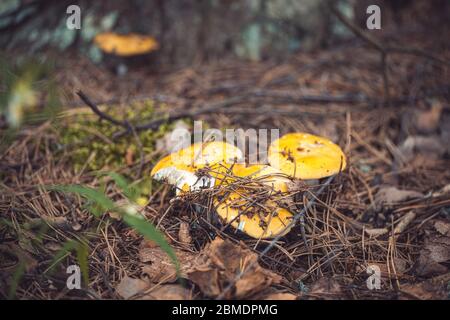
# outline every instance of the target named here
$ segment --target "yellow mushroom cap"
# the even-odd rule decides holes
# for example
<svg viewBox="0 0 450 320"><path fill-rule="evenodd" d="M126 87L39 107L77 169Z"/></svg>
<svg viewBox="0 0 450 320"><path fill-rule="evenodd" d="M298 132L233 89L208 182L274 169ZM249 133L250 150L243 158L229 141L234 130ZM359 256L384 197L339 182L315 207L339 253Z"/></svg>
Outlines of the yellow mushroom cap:
<svg viewBox="0 0 450 320"><path fill-rule="evenodd" d="M293 216L288 210L279 207L273 202L269 200L264 203L263 207L256 205L252 205L246 197L238 193L239 192L245 193L245 190L240 190L237 192L231 193L225 201L221 202L215 199L216 210L218 214L226 223L254 238L259 239L272 238L277 236L287 234L291 227L287 228Z"/></svg>
<svg viewBox="0 0 450 320"><path fill-rule="evenodd" d="M243 178L250 178L255 187L260 183L266 186L270 186L272 190L268 194L268 198L262 203L253 203L253 197L250 190L255 189L242 187L228 195L221 203L218 196L214 202L217 207L216 211L221 219L226 223L254 238L272 238L279 235L283 235L289 232L291 228L286 228L289 224L293 216L288 210L279 207L273 198L275 192L286 193L288 190L287 184L290 180L280 171L268 165L255 165L247 166L240 164L234 164L231 171L233 176ZM231 182L227 177L226 183Z"/></svg>
<svg viewBox="0 0 450 320"><path fill-rule="evenodd" d="M287 183L290 181L284 173L277 169L271 166L267 165L258 164L247 166L240 164L235 164L232 169L232 175L239 177L245 177L253 179L266 185L272 186L275 191L286 192L288 191Z"/></svg>
<svg viewBox="0 0 450 320"><path fill-rule="evenodd" d="M158 42L152 37L143 35L136 34L132 34L122 35L110 32L104 32L96 35L94 39L94 43L103 51L110 54L114 54L120 56L130 56L144 54L153 51L157 50L159 46Z"/></svg>
<svg viewBox="0 0 450 320"><path fill-rule="evenodd" d="M151 176L157 180L165 180L169 183L184 191L195 190L202 188L213 186L216 178L226 171L229 165L234 162L243 158L242 150L228 143L217 141L201 143L194 144L187 148L182 149L167 156L160 160L154 167L151 172ZM203 177L198 175L198 170L206 167L211 168L210 172Z"/></svg>
<svg viewBox="0 0 450 320"><path fill-rule="evenodd" d="M268 158L270 165L278 169L289 176L301 179L318 179L337 174L340 170L344 170L346 166L346 157L340 147L329 140L325 138L305 133L289 133L272 142L268 151Z"/></svg>

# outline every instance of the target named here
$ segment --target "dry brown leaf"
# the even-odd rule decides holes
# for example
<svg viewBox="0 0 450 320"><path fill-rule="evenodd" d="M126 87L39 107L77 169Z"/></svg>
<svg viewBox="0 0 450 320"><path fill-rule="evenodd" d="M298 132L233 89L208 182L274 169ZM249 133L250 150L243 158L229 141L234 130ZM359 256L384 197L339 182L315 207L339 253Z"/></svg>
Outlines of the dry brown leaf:
<svg viewBox="0 0 450 320"><path fill-rule="evenodd" d="M177 284L168 284L164 285L156 287L158 288L153 289L147 294L139 298L141 300L192 300L191 294L189 290Z"/></svg>
<svg viewBox="0 0 450 320"><path fill-rule="evenodd" d="M141 293L148 289L151 285L150 283L141 279L137 279L126 276L120 281L120 282L116 288L116 292L123 298L125 299L129 299L136 295L136 294Z"/></svg>
<svg viewBox="0 0 450 320"><path fill-rule="evenodd" d="M327 278L323 277L318 280L312 285L310 290L307 295L309 296L316 297L323 299L334 299L342 297L342 291L341 286L335 279L331 278Z"/></svg>
<svg viewBox="0 0 450 320"><path fill-rule="evenodd" d="M237 281L235 285L236 290L235 292L236 296L240 297L244 297L248 296L257 291L256 289L261 285L259 284L264 284L266 280L266 275L262 272L250 272L245 276Z"/></svg>
<svg viewBox="0 0 450 320"><path fill-rule="evenodd" d="M450 260L450 238L446 236L433 236L426 239L424 246L421 251L415 268L418 275L423 276L427 276L445 273L448 269L443 263Z"/></svg>
<svg viewBox="0 0 450 320"><path fill-rule="evenodd" d="M423 133L431 133L435 131L438 127L443 107L442 103L435 101L432 106L430 110L420 112L416 114L415 125L418 130Z"/></svg>
<svg viewBox="0 0 450 320"><path fill-rule="evenodd" d="M437 135L427 136L419 136L410 136L400 145L399 149L402 153L405 160L409 160L416 154L426 154L427 158L438 158L442 156L447 150L447 145L443 144L443 140Z"/></svg>
<svg viewBox="0 0 450 320"><path fill-rule="evenodd" d="M152 282L158 283L159 282L171 282L176 280L176 269L170 257L158 246L152 247L148 247L146 242L139 250L139 258L142 263L142 272L148 276ZM190 266L189 261L193 259L191 253L175 249L175 253L180 264L181 272Z"/></svg>
<svg viewBox="0 0 450 320"><path fill-rule="evenodd" d="M392 204L404 201L411 199L423 197L423 194L419 192L411 190L400 190L395 187L391 186L385 186L381 187L375 196L375 202L380 205L386 204L387 205L392 205Z"/></svg>
<svg viewBox="0 0 450 320"><path fill-rule="evenodd" d="M415 299L428 300L434 299L435 300L448 298L448 289L447 287L450 280L450 273L446 274L432 278L423 282L414 284L407 284L401 285L400 291L407 294L405 298L411 298Z"/></svg>
<svg viewBox="0 0 450 320"><path fill-rule="evenodd" d="M397 275L400 275L405 273L408 267L408 261L397 257L394 257L393 260L394 265Z"/></svg>
<svg viewBox="0 0 450 320"><path fill-rule="evenodd" d="M219 273L218 269L214 269L198 270L198 269L189 273L188 276L191 281L197 284L204 295L211 297L218 296L221 292L221 288L219 280Z"/></svg>
<svg viewBox="0 0 450 320"><path fill-rule="evenodd" d="M230 241L217 238L208 245L194 263L193 267L187 271L187 277L199 286L200 290L207 296L212 297L218 296L227 285L235 279L237 275L248 268L252 263L257 261L258 257L257 254ZM278 283L282 280L280 276L270 271L263 268L257 263L236 282L234 296L228 296L225 298L248 298L256 294L269 287L274 283Z"/></svg>
<svg viewBox="0 0 450 320"><path fill-rule="evenodd" d="M435 229L442 235L450 236L450 223L449 223L445 221L436 221L434 224Z"/></svg>
<svg viewBox="0 0 450 320"><path fill-rule="evenodd" d="M17 263L21 262L24 264L26 272L32 272L38 265L38 261L29 253L23 249L18 245L14 243L6 243L4 244L0 244L0 265L4 271L10 267L13 268L10 270L15 270ZM1 265L2 262L12 260L7 256L15 257L16 262L12 262L12 265L7 267Z"/></svg>
<svg viewBox="0 0 450 320"><path fill-rule="evenodd" d="M293 294L289 293L274 293L270 294L265 297L264 296L264 300L296 300L297 298L297 296Z"/></svg>

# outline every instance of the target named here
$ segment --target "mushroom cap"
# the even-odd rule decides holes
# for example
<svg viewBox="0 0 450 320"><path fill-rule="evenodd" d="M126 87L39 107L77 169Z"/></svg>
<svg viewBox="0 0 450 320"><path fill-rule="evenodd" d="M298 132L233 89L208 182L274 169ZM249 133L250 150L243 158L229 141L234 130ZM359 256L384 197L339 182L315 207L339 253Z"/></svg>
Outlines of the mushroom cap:
<svg viewBox="0 0 450 320"><path fill-rule="evenodd" d="M96 35L94 39L94 43L103 51L107 53L116 55L121 56L130 56L144 54L153 51L157 50L159 46L158 42L152 37L144 35L132 34L122 35L110 32L104 32Z"/></svg>
<svg viewBox="0 0 450 320"><path fill-rule="evenodd" d="M268 191L268 198L260 203L253 203L254 197L251 192L255 188L248 188L242 187L228 195L225 200L219 202L219 197L216 197L214 201L218 215L225 223L229 223L235 228L254 238L272 238L279 235L283 235L289 232L291 228L286 228L290 221L293 215L287 210L278 206L272 196L277 193L283 194L287 192L288 188L287 184L290 180L280 171L270 166L261 164L247 166L240 164L235 164L232 168L232 175L236 177L245 178L250 178L255 184L259 183L270 187ZM226 183L233 182L233 178L227 178Z"/></svg>
<svg viewBox="0 0 450 320"><path fill-rule="evenodd" d="M179 189L185 191L194 190L214 186L216 178L222 177L224 172L229 168L230 163L234 163L235 161L243 158L242 151L238 148L225 142L213 141L214 142L196 143L187 148L182 149L167 156L160 160L154 167L151 172L151 176L157 180L165 180ZM211 169L203 175L198 171L207 167Z"/></svg>
<svg viewBox="0 0 450 320"><path fill-rule="evenodd" d="M284 173L292 177L302 179L319 179L333 175L345 169L346 165L346 159L345 155L339 146L325 138L305 133L289 133L272 142L268 151L268 158L270 165L278 169Z"/></svg>
<svg viewBox="0 0 450 320"><path fill-rule="evenodd" d="M265 239L287 234L291 228L286 228L289 224L293 216L288 210L278 207L275 202L269 200L264 203L263 207L256 205L252 205L245 195L239 194L241 191L245 194L245 190L239 190L236 192L231 193L225 201L221 202L217 200L213 203L217 206L216 210L218 214L226 223L230 223L233 227L256 239Z"/></svg>
<svg viewBox="0 0 450 320"><path fill-rule="evenodd" d="M232 175L239 177L245 177L253 179L266 185L272 186L275 191L283 192L287 192L288 188L287 184L291 181L284 173L277 169L271 166L267 165L258 164L247 166L240 164L235 164L232 169Z"/></svg>

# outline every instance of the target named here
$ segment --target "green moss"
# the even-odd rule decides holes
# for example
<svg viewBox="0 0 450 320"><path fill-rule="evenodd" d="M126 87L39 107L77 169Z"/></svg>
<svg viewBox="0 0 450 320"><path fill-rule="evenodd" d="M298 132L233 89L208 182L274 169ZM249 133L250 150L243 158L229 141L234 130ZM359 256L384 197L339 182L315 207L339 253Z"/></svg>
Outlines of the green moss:
<svg viewBox="0 0 450 320"><path fill-rule="evenodd" d="M68 153L76 171L81 170L84 166L88 170L113 170L127 166L126 153L131 153L135 162L140 157L138 145L134 136L130 134L112 141L113 135L123 129L119 127L99 118L91 113L84 113L82 114L72 115L65 119L58 127L60 142ZM153 101L144 101L146 102L133 103L123 108L116 106L112 106L104 111L118 119L128 119L133 124L137 124L147 122L161 116L155 114ZM168 124L163 124L156 130L149 130L138 132L145 154L149 154L155 150L156 141L162 137L166 133L171 130L172 125Z"/></svg>

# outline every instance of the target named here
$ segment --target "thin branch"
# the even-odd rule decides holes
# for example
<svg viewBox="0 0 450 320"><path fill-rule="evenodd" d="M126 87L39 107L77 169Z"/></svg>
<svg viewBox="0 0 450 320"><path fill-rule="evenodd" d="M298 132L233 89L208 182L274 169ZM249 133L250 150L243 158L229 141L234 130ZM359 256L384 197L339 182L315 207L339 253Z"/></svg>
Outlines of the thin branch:
<svg viewBox="0 0 450 320"><path fill-rule="evenodd" d="M202 107L192 110L185 107L183 111L180 111L166 117L150 121L150 122L138 125L135 126L136 131L157 129L161 124L184 118L193 118L199 115L207 114L227 110L224 108L240 103L262 98L266 99L271 98L279 102L288 103L339 103L343 104L356 103L374 103L364 96L347 94L337 96L323 95L300 95L296 93L288 92L282 92L263 90L258 89L244 94L240 96L236 96L222 101L206 105ZM129 129L114 134L113 138L116 139L130 133Z"/></svg>
<svg viewBox="0 0 450 320"><path fill-rule="evenodd" d="M441 58L435 55L424 50L417 48L400 46L385 45L365 32L355 24L347 18L337 9L330 3L329 6L330 10L338 19L342 23L351 31L358 37L362 39L370 45L379 51L386 54L394 53L414 55L417 56L421 56L434 61L445 65L450 66L450 61Z"/></svg>
<svg viewBox="0 0 450 320"><path fill-rule="evenodd" d="M315 104L352 104L365 103L371 106L375 106L380 103L375 100L359 94L326 95L303 95L296 92L257 89L245 93L239 96L235 96L221 101L209 104L193 109L189 108L189 102L186 102L182 110L173 113L161 118L151 120L145 123L134 125L134 131L139 132L145 130L157 130L162 124L185 118L194 118L200 115L209 114L217 112L228 114L232 113L241 114L260 112L284 115L298 114L300 112L278 110L269 108L274 110L261 109L261 108L249 110L230 110L228 107L246 102L253 103L263 100L267 105L268 99L272 103ZM100 110L94 102L81 91L76 92L85 104L89 106L93 112L103 119L123 128L124 130L115 133L112 138L116 139L132 133L128 119L122 120L117 119ZM401 99L396 102L400 103L404 100Z"/></svg>
<svg viewBox="0 0 450 320"><path fill-rule="evenodd" d="M389 89L388 66L387 60L388 58L388 54L398 53L403 54L407 54L421 56L438 63L448 66L450 66L450 62L423 50L416 48L401 47L395 46L385 45L365 32L341 13L331 2L328 2L328 7L333 14L337 17L339 21L343 24L352 32L379 52L381 56L380 62L381 66L381 74L383 82L384 102L387 106L391 106L392 102L390 99Z"/></svg>
<svg viewBox="0 0 450 320"><path fill-rule="evenodd" d="M77 93L77 94L86 105L88 105L93 111L96 114L102 119L106 120L116 125L129 129L129 124L127 121L123 121L116 119L113 117L103 112L98 108L96 104L91 101L80 89Z"/></svg>

